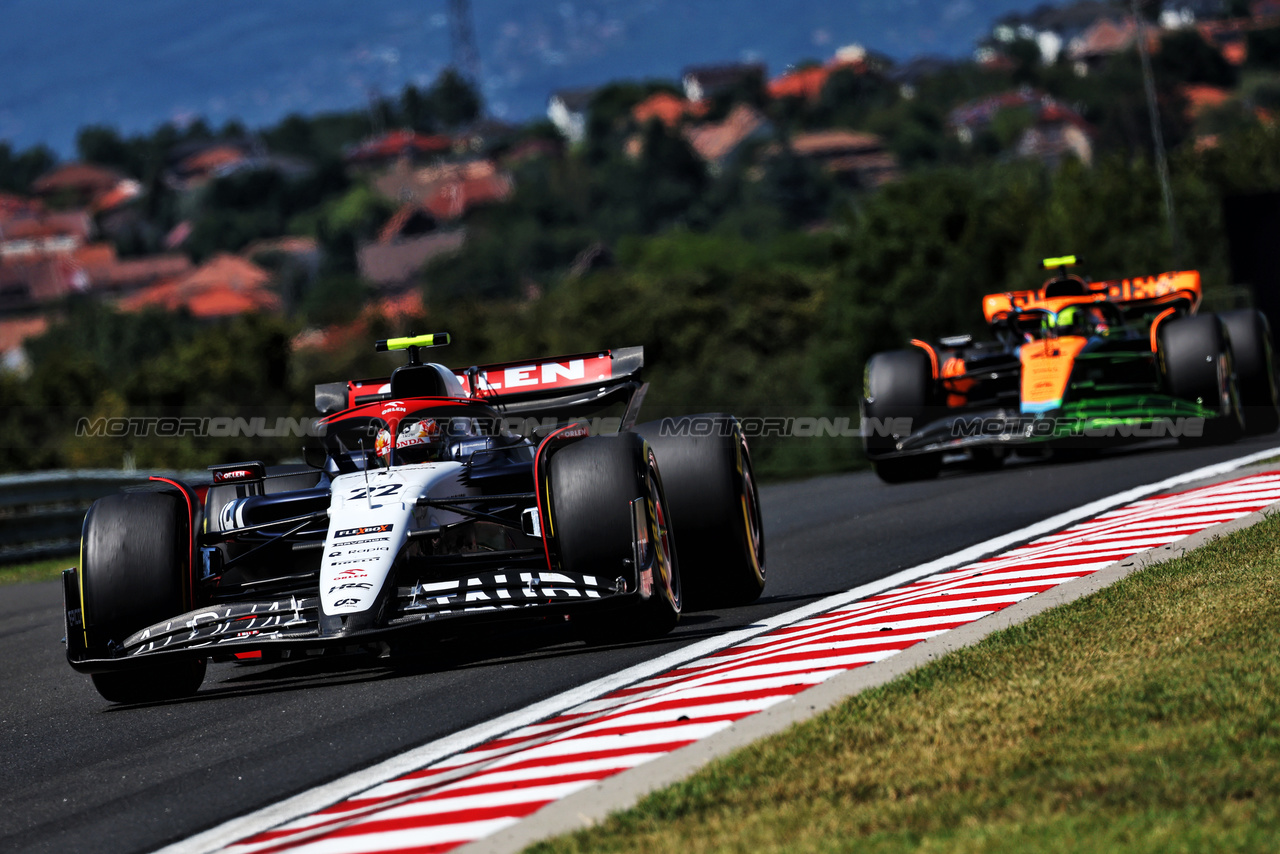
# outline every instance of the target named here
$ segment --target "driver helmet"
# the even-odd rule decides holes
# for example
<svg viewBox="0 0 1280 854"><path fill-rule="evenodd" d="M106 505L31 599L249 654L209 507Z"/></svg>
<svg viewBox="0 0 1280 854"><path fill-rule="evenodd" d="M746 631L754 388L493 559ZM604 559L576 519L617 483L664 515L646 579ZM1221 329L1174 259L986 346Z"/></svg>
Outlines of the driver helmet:
<svg viewBox="0 0 1280 854"><path fill-rule="evenodd" d="M1095 305L1073 305L1065 308L1057 315L1057 323L1060 328L1070 328L1086 334L1106 335L1109 331L1109 326L1105 313Z"/></svg>
<svg viewBox="0 0 1280 854"><path fill-rule="evenodd" d="M431 417L403 422L396 439L396 449L398 460L407 463L416 463L440 460L444 453L446 436L441 424Z"/></svg>

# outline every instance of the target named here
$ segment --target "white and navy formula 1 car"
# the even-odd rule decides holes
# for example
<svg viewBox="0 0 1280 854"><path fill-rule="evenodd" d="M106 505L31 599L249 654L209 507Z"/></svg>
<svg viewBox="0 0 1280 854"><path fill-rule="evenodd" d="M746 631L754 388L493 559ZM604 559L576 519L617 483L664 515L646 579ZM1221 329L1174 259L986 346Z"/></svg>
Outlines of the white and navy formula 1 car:
<svg viewBox="0 0 1280 854"><path fill-rule="evenodd" d="M387 378L324 384L315 390L325 434L306 449L307 469L281 469L254 462L213 466L206 484L154 478L154 491L127 492L97 500L85 517L80 566L63 572L68 660L111 702L141 702L186 696L199 689L209 660L279 660L339 650L420 650L446 634L491 621L567 619L595 641L661 635L674 626L688 597L703 608L743 604L758 598L764 586L764 536L747 444L734 417L716 414L635 425L647 385L640 381L642 347L456 370L420 360L423 348L448 343L447 333L378 342L378 350L407 350L408 361ZM583 416L615 407L619 431L595 436Z"/></svg>

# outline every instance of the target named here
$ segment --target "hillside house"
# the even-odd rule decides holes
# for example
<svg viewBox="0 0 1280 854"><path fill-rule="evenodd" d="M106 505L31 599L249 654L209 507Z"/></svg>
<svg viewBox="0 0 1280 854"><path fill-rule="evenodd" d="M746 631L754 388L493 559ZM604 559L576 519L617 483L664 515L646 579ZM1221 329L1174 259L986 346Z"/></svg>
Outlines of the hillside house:
<svg viewBox="0 0 1280 854"><path fill-rule="evenodd" d="M766 66L761 63L738 63L734 64L691 67L684 70L681 79L686 98L692 102L698 102L727 93L736 88L749 85L757 81L762 83L766 78Z"/></svg>
<svg viewBox="0 0 1280 854"><path fill-rule="evenodd" d="M549 99L547 113L548 118L552 123L571 144L577 144L585 138L586 125L590 104L595 94L595 89L557 90Z"/></svg>
<svg viewBox="0 0 1280 854"><path fill-rule="evenodd" d="M791 150L796 156L819 165L841 183L854 188L873 189L896 179L901 173L896 155L886 148L883 138L875 134L837 129L797 134L790 141Z"/></svg>

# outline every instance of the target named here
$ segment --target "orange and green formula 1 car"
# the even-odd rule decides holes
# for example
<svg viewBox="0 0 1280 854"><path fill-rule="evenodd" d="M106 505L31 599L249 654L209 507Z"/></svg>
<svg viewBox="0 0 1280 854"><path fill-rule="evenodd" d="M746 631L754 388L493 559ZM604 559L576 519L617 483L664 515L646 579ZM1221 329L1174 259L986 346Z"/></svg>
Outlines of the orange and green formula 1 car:
<svg viewBox="0 0 1280 854"><path fill-rule="evenodd" d="M966 334L932 341L912 340L908 348L875 354L867 363L861 405L864 449L882 479L890 483L936 476L945 454L964 452L976 466L996 466L1013 450L1035 456L1051 449L1094 447L1123 440L1176 438L1185 443L1232 441L1245 433L1273 432L1280 424L1280 415L1268 321L1260 311L1246 309L1200 315L1201 285L1198 271L1166 272L1152 277L1092 282L1064 270L1077 260L1073 257L1046 259L1044 267L1059 271L1038 289L986 295L982 308L994 341L976 341Z"/></svg>

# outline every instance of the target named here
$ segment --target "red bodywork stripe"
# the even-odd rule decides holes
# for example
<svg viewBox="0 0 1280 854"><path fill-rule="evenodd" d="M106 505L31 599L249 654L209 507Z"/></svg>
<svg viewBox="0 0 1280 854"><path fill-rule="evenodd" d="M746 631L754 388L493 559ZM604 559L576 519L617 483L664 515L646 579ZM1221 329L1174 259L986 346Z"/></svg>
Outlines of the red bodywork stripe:
<svg viewBox="0 0 1280 854"><path fill-rule="evenodd" d="M541 464L544 450L552 439L571 428L581 428L582 424L570 424L553 431L544 438L536 450L533 465L533 469L535 493L535 502L541 516L546 508L545 518L540 519L541 531L548 571L554 571L549 549L549 533L551 529L549 500L544 504L541 486Z"/></svg>
<svg viewBox="0 0 1280 854"><path fill-rule="evenodd" d="M176 488L182 495L187 505L187 538L188 542L186 600L187 609L194 608L194 569L196 552L195 539L195 497L187 486L179 481L165 477L151 476L149 480L168 484Z"/></svg>

